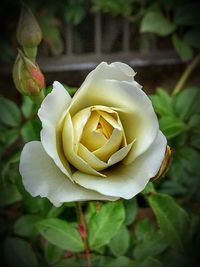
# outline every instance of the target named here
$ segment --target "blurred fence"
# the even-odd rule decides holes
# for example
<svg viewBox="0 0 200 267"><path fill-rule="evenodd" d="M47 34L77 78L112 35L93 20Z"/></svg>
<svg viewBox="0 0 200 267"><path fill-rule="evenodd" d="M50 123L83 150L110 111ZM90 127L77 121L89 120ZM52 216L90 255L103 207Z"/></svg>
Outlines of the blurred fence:
<svg viewBox="0 0 200 267"><path fill-rule="evenodd" d="M152 34L146 34L149 44L148 49L139 47L138 42L138 36L141 34L137 32L138 27L134 25L134 22L130 22L126 19L121 17L112 17L98 12L93 14L89 14L86 22L76 26L71 24L67 24L63 27L62 32L64 47L62 54L58 56L49 56L47 47L43 47L39 56L38 57L38 62L42 70L46 72L56 72L76 70L85 70L94 68L99 62L104 61L108 62L121 61L135 67L138 66L140 67L158 65L169 65L182 63L172 47L167 44L160 46L161 39ZM0 73L9 73L11 68L7 65L3 65L0 69Z"/></svg>

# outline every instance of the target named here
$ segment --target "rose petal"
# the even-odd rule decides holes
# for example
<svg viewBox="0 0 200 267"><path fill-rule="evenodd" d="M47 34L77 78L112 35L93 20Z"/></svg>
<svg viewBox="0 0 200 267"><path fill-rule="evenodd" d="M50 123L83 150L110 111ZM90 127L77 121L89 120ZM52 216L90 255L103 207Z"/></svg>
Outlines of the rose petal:
<svg viewBox="0 0 200 267"><path fill-rule="evenodd" d="M98 125L100 117L101 116L97 113L99 112L92 112L90 117L85 126L84 129L81 140L81 143L90 150L92 151L98 149L98 148L103 146L107 141L107 139L101 132L97 132L96 129Z"/></svg>
<svg viewBox="0 0 200 267"><path fill-rule="evenodd" d="M129 143L136 139L134 147L126 159L126 164L129 164L134 161L135 158L140 155L147 150L154 140L157 134L159 128L158 121L150 100L146 94L139 88L137 83L134 80L132 83L128 82L122 82L110 80L103 80L97 84L91 91L88 97L91 102L95 104L100 103L106 106L112 106L119 110L119 116L123 126L127 141ZM101 94L97 93L101 90ZM120 109L122 111L120 114Z"/></svg>
<svg viewBox="0 0 200 267"><path fill-rule="evenodd" d="M91 166L96 170L99 171L107 168L115 164L123 159L129 152L134 142L132 142L132 143L122 148L116 152L109 158L108 162L105 162L101 160L97 157L90 151L84 146L81 143L79 144L78 155L87 162Z"/></svg>
<svg viewBox="0 0 200 267"><path fill-rule="evenodd" d="M67 113L64 124L63 129L62 137L64 154L68 160L73 166L79 170L88 174L91 174L101 176L106 176L98 172L94 169L86 162L79 156L75 153L74 148L74 131L72 122L71 117L69 113Z"/></svg>
<svg viewBox="0 0 200 267"><path fill-rule="evenodd" d="M51 122L52 125L56 126L61 117L63 113L67 108L70 104L72 99L66 90L63 86L63 85L56 81L53 83L53 87L52 92L47 95L42 103L40 108L38 112L38 115L41 121L46 121Z"/></svg>
<svg viewBox="0 0 200 267"><path fill-rule="evenodd" d="M83 145L80 142L78 150L78 155L94 169L98 171L102 170L108 167L108 164L103 161L102 161L97 157Z"/></svg>
<svg viewBox="0 0 200 267"><path fill-rule="evenodd" d="M77 183L86 188L98 191L102 194L108 194L112 196L121 197L126 199L130 199L144 189L150 178L156 175L160 167L162 162L165 155L166 146L167 142L165 136L159 131L157 136L155 140L148 150L139 157L131 164L126 166L121 164L116 165L109 170L105 171L107 177L106 179L98 177L85 174L78 171L73 174L73 178Z"/></svg>
<svg viewBox="0 0 200 267"><path fill-rule="evenodd" d="M123 147L113 154L112 155L109 159L108 162L108 166L111 166L119 162L124 159L131 149L135 141L135 140L128 145L124 147Z"/></svg>
<svg viewBox="0 0 200 267"><path fill-rule="evenodd" d="M100 148L94 151L93 150L94 155L98 157L100 159L104 161L107 161L111 156L114 153L120 148L122 142L122 138L123 136L122 131L116 128L117 129L114 129L112 134L109 140Z"/></svg>
<svg viewBox="0 0 200 267"><path fill-rule="evenodd" d="M55 164L53 160L47 155L43 148L41 143L37 141L33 141L25 145L21 155L20 166L20 172L22 176L22 180L24 185L26 189L32 196L36 196L47 197L55 206L59 206L65 202L77 201L88 200L109 200L113 201L117 199L112 197L99 194L98 192L86 189L76 184L71 182L59 169Z"/></svg>
<svg viewBox="0 0 200 267"><path fill-rule="evenodd" d="M84 109L79 112L72 118L72 122L74 131L74 139L75 146L74 148L77 153L78 145L82 136L83 130L91 114L91 109L89 108L86 109Z"/></svg>
<svg viewBox="0 0 200 267"><path fill-rule="evenodd" d="M101 102L91 103L88 98L90 94L95 87L95 83L97 83L102 80L107 79L121 81L127 81L132 82L134 79L135 71L134 73L133 69L126 64L118 62L115 62L111 64L107 64L106 62L103 62L97 66L94 70L89 73L81 87L79 89L74 96L72 100L72 102L70 106L70 112L72 116L80 110L86 107L88 107L92 105L101 105ZM102 94L101 90L96 93L101 94ZM111 99L116 98L114 94ZM104 96L105 99L107 96L107 92Z"/></svg>
<svg viewBox="0 0 200 267"><path fill-rule="evenodd" d="M42 123L43 127L41 131L41 141L44 148L46 152L54 161L59 168L64 173L69 177L71 177L71 171L69 165L67 161L61 160L59 156L57 151L56 132L56 128L59 121L63 113L71 103L71 98L63 86L58 82L54 82L52 93L48 94L42 103L40 108L38 112L38 115Z"/></svg>

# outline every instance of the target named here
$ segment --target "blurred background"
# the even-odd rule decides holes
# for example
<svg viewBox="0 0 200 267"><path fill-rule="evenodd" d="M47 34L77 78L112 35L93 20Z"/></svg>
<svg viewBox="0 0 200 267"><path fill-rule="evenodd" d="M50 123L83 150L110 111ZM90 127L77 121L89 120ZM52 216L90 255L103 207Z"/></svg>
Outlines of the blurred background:
<svg viewBox="0 0 200 267"><path fill-rule="evenodd" d="M27 0L23 2L32 10L41 28L43 38L38 48L37 61L46 79L45 95L50 91L54 79L62 82L71 94L80 86L89 72L99 63L103 61L111 62L120 61L129 64L137 73L135 79L142 85L145 92L149 94L158 117L161 129L167 138L172 150L172 158L169 170L165 177L150 185L145 192L129 201L123 201L126 216L124 224L115 237L107 232L110 237L103 246L93 251L93 266L126 266L157 267L198 266L199 262L200 234L200 180L199 173L200 151L200 35L200 2L193 0L65 0L55 1L51 0L35 1ZM0 153L0 236L3 240L0 244L0 249L5 255L5 267L54 266L88 266L83 260L83 252L77 253L77 247L67 243L67 237L59 234L64 222L75 225L76 217L73 203L65 204L57 209L46 199L32 197L25 191L18 171L21 150L26 142L40 139L41 125L37 117L38 106L27 97L22 96L16 89L12 77L12 70L19 46L16 36L17 25L20 16L21 2L16 0L2 0L0 6ZM100 207L84 203L83 207L89 214ZM56 227L45 221L52 218L58 220ZM154 200L148 200L155 189L158 193ZM110 204L102 204L104 208L110 210ZM113 213L111 220L115 218Z"/></svg>
<svg viewBox="0 0 200 267"><path fill-rule="evenodd" d="M38 62L47 79L47 84L51 84L55 78L64 82L71 86L79 86L87 73L101 61L113 62L120 61L130 64L138 73L136 78L148 92L154 90L158 86L165 86L171 90L184 68L185 63L190 61L200 46L199 13L199 1L175 0L125 0L61 0L57 2L50 0L43 1L24 1L31 8L39 23L43 34L43 40L39 47ZM18 97L14 90L8 90L4 87L13 87L11 76L12 65L15 59L18 45L16 39L16 30L20 12L20 1L3 0L1 5L0 14L1 25L0 60L1 90L12 97ZM198 79L200 75L194 75L192 79Z"/></svg>

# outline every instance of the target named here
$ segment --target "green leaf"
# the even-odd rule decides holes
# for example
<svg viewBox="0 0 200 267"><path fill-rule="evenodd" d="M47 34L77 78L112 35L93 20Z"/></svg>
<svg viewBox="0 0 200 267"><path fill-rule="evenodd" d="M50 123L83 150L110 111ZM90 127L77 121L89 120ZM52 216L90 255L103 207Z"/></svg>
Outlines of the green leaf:
<svg viewBox="0 0 200 267"><path fill-rule="evenodd" d="M191 115L191 116L188 122L189 127L194 128L196 128L200 130L200 114L195 114Z"/></svg>
<svg viewBox="0 0 200 267"><path fill-rule="evenodd" d="M86 8L87 4L84 5L80 0L78 4L77 1L69 1L66 9L64 15L64 19L69 23L73 23L71 24L78 25L83 20L87 13L87 9Z"/></svg>
<svg viewBox="0 0 200 267"><path fill-rule="evenodd" d="M145 236L149 233L154 233L155 229L154 225L152 224L148 218L145 218L143 219L136 224L135 229L135 233L137 240L141 240L145 239Z"/></svg>
<svg viewBox="0 0 200 267"><path fill-rule="evenodd" d="M152 102L154 108L156 112L157 113L162 116L169 115L173 115L174 113L172 105L172 100L168 92L161 88L159 88L158 90L157 88L156 94L150 96L150 98Z"/></svg>
<svg viewBox="0 0 200 267"><path fill-rule="evenodd" d="M177 35L173 35L172 37L172 41L175 49L178 54L182 60L182 61L186 61L190 60L193 56L193 50L191 46L183 39L180 39Z"/></svg>
<svg viewBox="0 0 200 267"><path fill-rule="evenodd" d="M164 116L159 120L160 128L164 134L165 134L168 139L172 138L187 130L187 127L179 118L167 116Z"/></svg>
<svg viewBox="0 0 200 267"><path fill-rule="evenodd" d="M2 123L8 126L15 127L19 125L21 121L21 114L19 109L17 105L12 101L1 96L0 97L0 112L1 116L0 117L0 123Z"/></svg>
<svg viewBox="0 0 200 267"><path fill-rule="evenodd" d="M63 41L61 35L59 28L59 26L54 23L55 18L54 18L53 14L47 13L46 16L42 16L38 17L39 23L41 27L43 35L43 39L46 43L47 44L51 54L54 56L58 56L58 55L62 54L64 47Z"/></svg>
<svg viewBox="0 0 200 267"><path fill-rule="evenodd" d="M187 171L193 174L199 175L199 164L200 152L199 154L196 150L189 147L183 147L183 148L179 150L179 154L181 157L183 161L184 167Z"/></svg>
<svg viewBox="0 0 200 267"><path fill-rule="evenodd" d="M45 252L44 250L45 258L46 259L48 263L53 264L57 263L61 258L64 255L65 251L65 250L52 244L48 242L47 242L45 246Z"/></svg>
<svg viewBox="0 0 200 267"><path fill-rule="evenodd" d="M25 117L26 118L30 118L33 114L37 112L37 104L34 103L30 98L31 97L23 96L23 100L21 108L22 112Z"/></svg>
<svg viewBox="0 0 200 267"><path fill-rule="evenodd" d="M193 133L191 139L191 145L195 148L200 149L200 133L199 132L197 133Z"/></svg>
<svg viewBox="0 0 200 267"><path fill-rule="evenodd" d="M95 11L99 10L110 14L114 16L120 15L126 17L130 17L132 13L133 5L134 0L125 0L127 1L119 0L112 1L104 0L93 0L94 4L93 9Z"/></svg>
<svg viewBox="0 0 200 267"><path fill-rule="evenodd" d="M80 235L77 229L78 229L76 224L72 223L68 223L62 220L55 218L50 218L39 222L37 225L39 231L41 235L51 243L57 246L66 250L74 251L75 252L79 252L84 250L83 243Z"/></svg>
<svg viewBox="0 0 200 267"><path fill-rule="evenodd" d="M184 90L179 94L175 97L175 102L174 102L176 114L181 118L185 120L187 120L191 115L195 113L200 112L200 108L199 104L200 98L200 91L198 87L191 87Z"/></svg>
<svg viewBox="0 0 200 267"><path fill-rule="evenodd" d="M88 267L88 263L86 257L83 258L83 254L82 256L81 254L79 258L78 255L74 255L76 256L74 257L63 259L61 261L57 262L57 265L55 266L62 267ZM91 254L91 266L96 267L101 267L108 266L108 262L109 262L114 259L113 258L106 256L94 254Z"/></svg>
<svg viewBox="0 0 200 267"><path fill-rule="evenodd" d="M105 254L104 252L104 255L91 254L91 264L92 266L97 267L107 266L108 262L113 259L109 256L104 256ZM88 267L88 264L87 265Z"/></svg>
<svg viewBox="0 0 200 267"><path fill-rule="evenodd" d="M146 195L147 194L154 192L155 192L155 190L154 186L152 182L148 182L148 183L142 192L142 194Z"/></svg>
<svg viewBox="0 0 200 267"><path fill-rule="evenodd" d="M5 149L12 145L12 144L16 142L19 137L19 130L14 128L15 129L8 129L4 131L3 130L0 134L0 141L4 144L1 146L5 148L3 149Z"/></svg>
<svg viewBox="0 0 200 267"><path fill-rule="evenodd" d="M198 28L192 28L191 30L187 31L187 32L184 36L184 41L188 44L196 48L200 48L200 29Z"/></svg>
<svg viewBox="0 0 200 267"><path fill-rule="evenodd" d="M103 204L98 213L96 213L89 217L89 220L87 224L88 226L88 234L89 244L92 249L96 249L100 247L109 243L109 242L115 235L124 221L125 217L125 211L122 202L115 202L113 203L109 203Z"/></svg>
<svg viewBox="0 0 200 267"><path fill-rule="evenodd" d="M88 266L87 259L85 258L80 259L78 258L72 257L74 258L69 258L63 259L60 261L59 262L56 266L61 267L86 267Z"/></svg>
<svg viewBox="0 0 200 267"><path fill-rule="evenodd" d="M50 210L48 212L47 216L48 218L57 217L64 211L65 207L63 204L62 206L58 207L52 206Z"/></svg>
<svg viewBox="0 0 200 267"><path fill-rule="evenodd" d="M172 163L168 172L169 176L173 178L172 179L178 183L182 183L180 182L184 180L184 177L188 177L187 176L186 170L184 164L185 166L184 160L181 154L181 148L180 148L174 153L173 154L173 159Z"/></svg>
<svg viewBox="0 0 200 267"><path fill-rule="evenodd" d="M31 213L36 214L34 213L39 213L43 214L44 213L43 208L44 210L44 203L49 202L46 198L37 197L33 197L26 191L22 182L22 178L19 174L16 179L16 181L17 187L19 191L23 198L23 203L22 201L23 207L27 213ZM45 214L44 214L45 216L47 215Z"/></svg>
<svg viewBox="0 0 200 267"><path fill-rule="evenodd" d="M163 235L170 245L171 247L179 251L183 251L184 249L185 243L187 242L188 236L187 236L189 224L189 217L187 213L177 204L173 198L167 195L161 194L154 194L149 197L149 202L157 218L160 229Z"/></svg>
<svg viewBox="0 0 200 267"><path fill-rule="evenodd" d="M165 36L170 34L174 31L176 27L175 24L174 24L164 16L160 10L150 10L146 12L142 20L140 30L142 32L152 32L157 34L161 36Z"/></svg>
<svg viewBox="0 0 200 267"><path fill-rule="evenodd" d="M159 190L160 193L163 193L173 195L185 195L187 190L183 185L176 181L170 180L166 180L162 185L162 186Z"/></svg>
<svg viewBox="0 0 200 267"><path fill-rule="evenodd" d="M35 228L36 221L37 223L40 218L40 217L36 215L24 215L18 218L14 225L14 233L20 236L25 237L29 237L33 236L36 232L36 226Z"/></svg>
<svg viewBox="0 0 200 267"><path fill-rule="evenodd" d="M21 134L23 139L25 143L31 141L36 140L40 140L40 133L39 135L41 128L41 124L39 120L35 119L36 120L33 120L26 122L23 126L21 130Z"/></svg>
<svg viewBox="0 0 200 267"><path fill-rule="evenodd" d="M21 239L17 238L7 238L5 244L5 257L7 265L5 266L14 267L26 267L30 266L33 267L37 267L39 266L37 260L37 259L29 243Z"/></svg>
<svg viewBox="0 0 200 267"><path fill-rule="evenodd" d="M122 266L125 267L132 267L134 263L132 259L129 258L124 256L121 256L115 259L111 260L107 266L112 267Z"/></svg>
<svg viewBox="0 0 200 267"><path fill-rule="evenodd" d="M75 87L70 87L70 86L63 84L65 85L63 85L71 97L73 97L75 93L77 90L77 88Z"/></svg>
<svg viewBox="0 0 200 267"><path fill-rule="evenodd" d="M192 3L184 3L177 8L175 12L174 21L177 25L200 25L199 15L200 5L199 3L194 3L190 2Z"/></svg>
<svg viewBox="0 0 200 267"><path fill-rule="evenodd" d="M141 260L148 257L149 256L156 256L162 253L168 247L168 243L165 240L163 236L160 231L146 231L148 232L144 233L143 232L142 239L140 235L139 240L140 241L136 242L136 243L133 254L135 259L139 259Z"/></svg>
<svg viewBox="0 0 200 267"><path fill-rule="evenodd" d="M115 236L111 240L109 246L113 255L117 256L121 256L125 254L127 251L130 245L130 235L128 229L123 225L122 225Z"/></svg>
<svg viewBox="0 0 200 267"><path fill-rule="evenodd" d="M138 207L136 198L135 197L129 200L124 201L125 211L126 216L125 221L125 225L129 225L132 224L136 217L138 211Z"/></svg>
<svg viewBox="0 0 200 267"><path fill-rule="evenodd" d="M131 267L161 267L163 266L161 262L158 260L152 257L148 257L145 259L141 260L137 260L133 261L133 265L132 263Z"/></svg>
<svg viewBox="0 0 200 267"><path fill-rule="evenodd" d="M22 200L22 197L17 188L15 184L9 183L7 183L6 186L0 185L0 207L5 206L7 206Z"/></svg>

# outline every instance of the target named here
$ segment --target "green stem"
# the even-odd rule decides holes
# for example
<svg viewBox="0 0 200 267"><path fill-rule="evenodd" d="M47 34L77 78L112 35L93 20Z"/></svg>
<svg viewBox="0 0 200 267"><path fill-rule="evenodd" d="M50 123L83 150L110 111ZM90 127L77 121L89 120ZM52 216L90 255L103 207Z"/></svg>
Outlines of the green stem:
<svg viewBox="0 0 200 267"><path fill-rule="evenodd" d="M88 265L88 267L91 267L91 259L90 248L88 242L87 232L87 228L85 220L85 218L84 214L82 210L81 203L79 202L75 202L76 212L79 225L79 232L82 238L84 246L87 259Z"/></svg>
<svg viewBox="0 0 200 267"><path fill-rule="evenodd" d="M28 58L35 64L37 53L37 46L33 47L29 48L31 47L23 47L25 53Z"/></svg>
<svg viewBox="0 0 200 267"><path fill-rule="evenodd" d="M179 93L187 81L189 77L193 71L198 65L200 62L200 54L198 54L194 59L186 68L178 82L175 87L172 93L172 95L175 95Z"/></svg>
<svg viewBox="0 0 200 267"><path fill-rule="evenodd" d="M45 97L43 90L38 93L39 94L31 95L30 97L32 101L38 104L42 104L41 103Z"/></svg>

